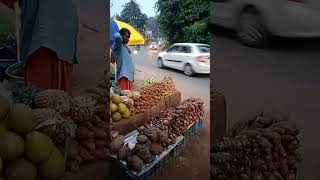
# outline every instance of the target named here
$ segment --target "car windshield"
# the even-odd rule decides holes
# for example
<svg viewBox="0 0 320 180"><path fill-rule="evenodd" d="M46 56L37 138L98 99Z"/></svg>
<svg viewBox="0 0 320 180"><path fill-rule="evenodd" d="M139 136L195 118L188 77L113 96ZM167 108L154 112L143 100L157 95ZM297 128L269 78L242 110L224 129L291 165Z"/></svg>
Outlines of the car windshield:
<svg viewBox="0 0 320 180"><path fill-rule="evenodd" d="M210 46L208 45L197 45L197 49L198 48L200 53L209 53L210 51Z"/></svg>

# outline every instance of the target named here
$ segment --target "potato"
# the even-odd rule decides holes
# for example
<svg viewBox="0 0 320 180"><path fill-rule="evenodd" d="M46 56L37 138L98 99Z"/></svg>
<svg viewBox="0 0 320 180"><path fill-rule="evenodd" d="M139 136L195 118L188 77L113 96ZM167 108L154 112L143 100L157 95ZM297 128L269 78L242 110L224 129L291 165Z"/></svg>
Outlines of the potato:
<svg viewBox="0 0 320 180"><path fill-rule="evenodd" d="M107 158L106 152L103 148L101 149L97 149L93 151L92 150L92 155L98 160L106 160Z"/></svg>
<svg viewBox="0 0 320 180"><path fill-rule="evenodd" d="M150 152L154 155L160 155L163 151L164 149L160 144L154 143L151 145Z"/></svg>
<svg viewBox="0 0 320 180"><path fill-rule="evenodd" d="M84 139L89 138L90 134L90 132L88 128L81 126L79 127L78 127L76 131L76 135L78 139Z"/></svg>
<svg viewBox="0 0 320 180"><path fill-rule="evenodd" d="M136 155L131 155L133 156L129 156L127 160L128 165L130 169L134 171L139 172L141 171L143 167L143 163L142 159L141 159Z"/></svg>
<svg viewBox="0 0 320 180"><path fill-rule="evenodd" d="M95 135L95 138L102 139L107 139L107 135L108 136L106 131L104 131L98 128L94 128L92 129Z"/></svg>
<svg viewBox="0 0 320 180"><path fill-rule="evenodd" d="M110 144L110 148L111 152L117 154L121 147L123 147L124 143L124 136L120 135L116 137Z"/></svg>
<svg viewBox="0 0 320 180"><path fill-rule="evenodd" d="M119 132L117 131L110 131L110 135L112 141L113 140L119 135Z"/></svg>
<svg viewBox="0 0 320 180"><path fill-rule="evenodd" d="M137 138L138 143L143 144L147 142L148 140L148 138L144 135L139 135Z"/></svg>
<svg viewBox="0 0 320 180"><path fill-rule="evenodd" d="M81 148L80 150L80 154L81 158L85 161L91 162L94 161L94 157L90 154L91 153L84 148Z"/></svg>
<svg viewBox="0 0 320 180"><path fill-rule="evenodd" d="M103 148L107 147L108 144L106 140L95 140L95 146L98 148Z"/></svg>
<svg viewBox="0 0 320 180"><path fill-rule="evenodd" d="M124 146L119 150L118 157L120 160L126 160L128 156L130 156L132 153L129 147L128 148L128 144L127 144Z"/></svg>
<svg viewBox="0 0 320 180"><path fill-rule="evenodd" d="M93 140L81 140L80 143L81 145L90 151L96 150L95 149L95 141Z"/></svg>

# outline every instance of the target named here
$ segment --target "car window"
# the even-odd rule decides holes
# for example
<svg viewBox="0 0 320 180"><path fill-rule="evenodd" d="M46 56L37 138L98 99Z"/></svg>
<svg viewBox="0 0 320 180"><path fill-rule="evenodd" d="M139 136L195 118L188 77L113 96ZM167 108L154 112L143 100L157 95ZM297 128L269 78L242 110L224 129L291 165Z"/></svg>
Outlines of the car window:
<svg viewBox="0 0 320 180"><path fill-rule="evenodd" d="M200 53L209 53L210 51L210 46L208 45L197 45L197 47Z"/></svg>
<svg viewBox="0 0 320 180"><path fill-rule="evenodd" d="M171 46L168 50L168 52L178 52L180 46L174 45L175 46Z"/></svg>
<svg viewBox="0 0 320 180"><path fill-rule="evenodd" d="M192 51L190 46L182 46L180 52L185 53L191 53L191 51Z"/></svg>

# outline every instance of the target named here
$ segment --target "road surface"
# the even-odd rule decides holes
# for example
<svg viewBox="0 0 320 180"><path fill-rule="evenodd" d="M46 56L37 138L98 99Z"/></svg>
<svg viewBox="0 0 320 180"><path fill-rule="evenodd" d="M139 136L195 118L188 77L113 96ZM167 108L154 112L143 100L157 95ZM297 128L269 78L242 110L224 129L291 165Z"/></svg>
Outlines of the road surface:
<svg viewBox="0 0 320 180"><path fill-rule="evenodd" d="M319 116L320 108L319 104L320 100L320 73L319 69L320 65L320 40L290 40L284 39L274 41L274 45L267 49L254 49L242 46L238 42L234 40L233 34L223 29L216 29L212 38L214 42L214 58L216 61L216 66L214 70L216 78L213 81L213 86L225 94L227 101L227 116L229 125L236 121L246 119L255 113L263 111L283 113L287 115L302 129L301 142L303 146L305 159L298 173L300 179L304 179L313 180L320 179L320 174L314 173L319 169L315 165L320 163L320 142L318 139L320 133L319 129L320 125Z"/></svg>
<svg viewBox="0 0 320 180"><path fill-rule="evenodd" d="M182 96L182 100L192 97L198 97L205 101L205 108L204 127L198 134L193 137L184 149L179 157L169 165L162 175L154 178L154 180L171 179L186 179L190 180L203 179L209 179L209 145L210 141L209 132L210 125L209 120L210 106L209 108L210 98L210 77L207 75L192 77L187 77L181 72L170 69L158 69L156 61L159 51L155 50L149 50L148 47L141 47L140 52L136 55L132 54L134 62L136 67L135 84L140 84L144 82L142 81L152 76L159 80L166 74L169 73L173 75L177 89L181 91Z"/></svg>

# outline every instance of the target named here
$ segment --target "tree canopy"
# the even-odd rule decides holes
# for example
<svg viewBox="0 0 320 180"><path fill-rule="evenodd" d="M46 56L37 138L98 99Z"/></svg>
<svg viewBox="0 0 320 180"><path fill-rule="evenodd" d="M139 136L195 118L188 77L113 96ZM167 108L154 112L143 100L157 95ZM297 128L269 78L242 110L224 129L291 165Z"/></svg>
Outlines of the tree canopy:
<svg viewBox="0 0 320 180"><path fill-rule="evenodd" d="M119 16L118 14L116 17L116 19L128 23L137 29L141 32L144 32L147 19L148 19L147 15L141 12L141 9L139 4L134 0L130 0L129 2L123 5L123 9Z"/></svg>
<svg viewBox="0 0 320 180"><path fill-rule="evenodd" d="M180 42L209 43L210 41L209 34L209 0L158 0L156 4L156 8L159 14L157 20L163 33L168 41L169 44Z"/></svg>

